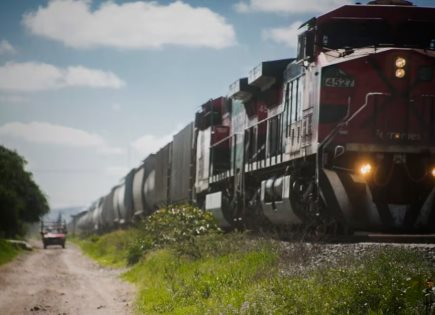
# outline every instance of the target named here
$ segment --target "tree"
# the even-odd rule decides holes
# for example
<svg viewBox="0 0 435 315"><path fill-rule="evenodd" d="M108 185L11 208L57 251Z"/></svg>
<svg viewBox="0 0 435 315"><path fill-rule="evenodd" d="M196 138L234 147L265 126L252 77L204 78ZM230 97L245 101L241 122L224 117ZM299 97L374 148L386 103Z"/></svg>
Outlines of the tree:
<svg viewBox="0 0 435 315"><path fill-rule="evenodd" d="M49 208L46 196L42 192L39 187L34 181L31 173L25 170L26 160L15 152L0 145L0 237L12 237L16 235L22 235L24 232L24 223L38 222L40 217L48 212Z"/></svg>

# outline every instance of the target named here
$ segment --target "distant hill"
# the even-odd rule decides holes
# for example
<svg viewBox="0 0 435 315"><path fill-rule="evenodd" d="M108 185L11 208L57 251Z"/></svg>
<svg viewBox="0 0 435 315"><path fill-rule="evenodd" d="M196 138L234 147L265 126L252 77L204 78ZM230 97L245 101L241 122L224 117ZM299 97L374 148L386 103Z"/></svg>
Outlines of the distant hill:
<svg viewBox="0 0 435 315"><path fill-rule="evenodd" d="M44 215L44 220L53 221L57 220L59 218L59 214L62 216L62 220L64 220L68 223L71 219L71 215L77 214L78 213L84 210L86 208L83 206L79 206L75 207L70 207L51 209L50 211L45 217Z"/></svg>

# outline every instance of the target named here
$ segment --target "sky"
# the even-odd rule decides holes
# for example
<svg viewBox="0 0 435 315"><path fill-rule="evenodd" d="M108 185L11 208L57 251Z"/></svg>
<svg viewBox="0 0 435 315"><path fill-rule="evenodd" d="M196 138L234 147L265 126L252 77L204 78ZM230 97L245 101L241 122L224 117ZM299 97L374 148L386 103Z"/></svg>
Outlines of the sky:
<svg viewBox="0 0 435 315"><path fill-rule="evenodd" d="M298 27L308 19L354 1L344 0L195 0L172 1L168 0L149 1L90 0L1 0L0 5L0 145L16 151L28 161L27 169L47 196L52 208L79 206L85 207L116 185L130 169L139 166L141 161L171 140L173 135L194 119L194 113L209 99L226 95L230 84L239 78L247 76L248 72L262 61L295 57ZM435 0L414 0L415 5L435 6Z"/></svg>

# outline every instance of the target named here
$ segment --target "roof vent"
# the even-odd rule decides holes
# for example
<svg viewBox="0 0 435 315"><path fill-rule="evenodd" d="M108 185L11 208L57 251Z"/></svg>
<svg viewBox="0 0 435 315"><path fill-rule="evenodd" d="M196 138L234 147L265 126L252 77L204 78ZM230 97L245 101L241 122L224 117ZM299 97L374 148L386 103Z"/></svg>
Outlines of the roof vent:
<svg viewBox="0 0 435 315"><path fill-rule="evenodd" d="M370 5L401 5L412 6L413 4L412 2L405 0L374 0L367 3Z"/></svg>

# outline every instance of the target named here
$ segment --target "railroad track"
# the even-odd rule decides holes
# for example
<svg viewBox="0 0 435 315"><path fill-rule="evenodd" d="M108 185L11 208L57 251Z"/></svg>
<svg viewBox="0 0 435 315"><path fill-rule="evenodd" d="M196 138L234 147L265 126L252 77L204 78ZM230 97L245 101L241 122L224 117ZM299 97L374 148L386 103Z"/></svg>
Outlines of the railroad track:
<svg viewBox="0 0 435 315"><path fill-rule="evenodd" d="M366 242L377 243L390 243L413 244L433 244L435 248L435 234L400 234L378 233L370 233L358 232L352 235L341 236L337 236L331 237L328 241L335 243L362 243Z"/></svg>

